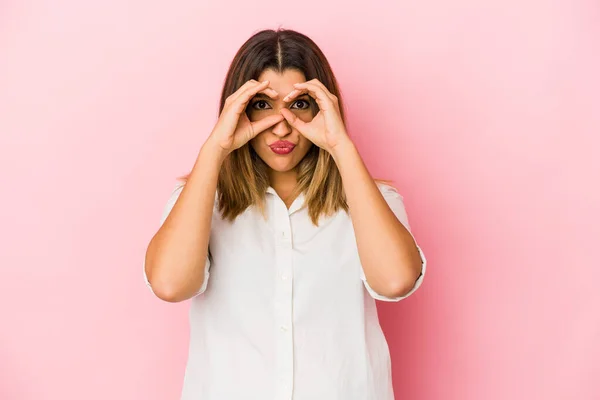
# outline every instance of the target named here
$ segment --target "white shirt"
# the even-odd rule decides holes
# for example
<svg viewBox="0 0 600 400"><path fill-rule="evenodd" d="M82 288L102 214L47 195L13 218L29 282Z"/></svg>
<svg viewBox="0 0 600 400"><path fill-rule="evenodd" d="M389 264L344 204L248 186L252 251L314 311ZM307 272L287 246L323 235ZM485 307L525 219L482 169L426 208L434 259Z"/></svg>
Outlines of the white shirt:
<svg viewBox="0 0 600 400"><path fill-rule="evenodd" d="M181 400L393 400L390 357L387 343L380 327L374 298L385 301L398 301L413 293L423 282L426 260L421 249L422 273L411 292L404 297L388 298L376 293L367 283L359 258L351 218L343 210L330 217L321 217L318 228L313 225L303 204L304 195L300 195L288 209L273 189L269 187L266 200L268 221L252 206L231 223L220 218L215 200L204 283L198 293L191 299L189 352ZM406 228L410 230L402 196L389 185L377 184L388 204ZM179 182L167 203L160 224L164 222L184 186Z"/></svg>

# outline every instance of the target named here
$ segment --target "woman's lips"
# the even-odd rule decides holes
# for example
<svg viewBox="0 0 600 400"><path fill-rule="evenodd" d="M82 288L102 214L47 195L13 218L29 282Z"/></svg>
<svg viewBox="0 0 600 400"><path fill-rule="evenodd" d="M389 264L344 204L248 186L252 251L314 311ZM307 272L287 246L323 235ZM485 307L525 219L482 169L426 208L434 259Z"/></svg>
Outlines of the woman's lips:
<svg viewBox="0 0 600 400"><path fill-rule="evenodd" d="M287 141L281 141L281 140L276 142L269 145L269 146L274 153L281 155L283 155L291 153L295 147L295 144L292 143Z"/></svg>
<svg viewBox="0 0 600 400"><path fill-rule="evenodd" d="M281 155L283 155L291 153L293 151L294 147L276 147L270 146L271 150L275 153Z"/></svg>

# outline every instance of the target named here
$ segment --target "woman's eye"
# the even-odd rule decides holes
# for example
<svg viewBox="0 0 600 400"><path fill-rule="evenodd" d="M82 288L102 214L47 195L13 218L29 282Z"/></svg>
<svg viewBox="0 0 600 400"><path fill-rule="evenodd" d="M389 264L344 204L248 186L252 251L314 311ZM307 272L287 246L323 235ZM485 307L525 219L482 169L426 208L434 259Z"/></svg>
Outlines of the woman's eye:
<svg viewBox="0 0 600 400"><path fill-rule="evenodd" d="M268 102L264 100L258 100L252 103L252 108L256 110L266 110L271 108ZM293 103L291 108L296 109L304 110L310 108L310 104L308 101L300 99L301 100L298 100Z"/></svg>
<svg viewBox="0 0 600 400"><path fill-rule="evenodd" d="M267 107L269 106L267 102L263 100L258 100L252 104L252 107L255 109L261 110L268 109Z"/></svg>
<svg viewBox="0 0 600 400"><path fill-rule="evenodd" d="M304 106L296 107L292 107L295 108L302 109L302 110L306 109L310 107L310 104L305 100L297 100L293 105L299 104L304 104Z"/></svg>

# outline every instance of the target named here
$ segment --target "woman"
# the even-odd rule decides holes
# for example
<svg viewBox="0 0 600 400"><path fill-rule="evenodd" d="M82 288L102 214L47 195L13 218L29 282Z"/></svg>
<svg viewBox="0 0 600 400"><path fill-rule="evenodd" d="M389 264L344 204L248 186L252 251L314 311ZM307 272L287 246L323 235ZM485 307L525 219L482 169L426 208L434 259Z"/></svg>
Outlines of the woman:
<svg viewBox="0 0 600 400"><path fill-rule="evenodd" d="M393 400L388 346L380 327L374 300L397 301L411 295L422 282L426 261L411 233L401 195L393 187L373 180L347 133L340 92L333 73L323 53L311 39L293 30L259 31L241 47L230 66L221 96L219 120L201 149L191 173L175 189L164 210L160 228L148 245L144 270L147 284L159 298L172 303L190 299L190 345L182 398L207 400L282 399L307 400Z"/></svg>

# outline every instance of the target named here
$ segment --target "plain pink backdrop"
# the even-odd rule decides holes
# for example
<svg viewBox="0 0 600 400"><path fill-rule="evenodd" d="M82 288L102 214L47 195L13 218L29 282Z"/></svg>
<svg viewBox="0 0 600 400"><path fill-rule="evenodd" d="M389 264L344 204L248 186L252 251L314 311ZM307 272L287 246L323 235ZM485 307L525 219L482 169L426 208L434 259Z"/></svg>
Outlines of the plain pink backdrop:
<svg viewBox="0 0 600 400"><path fill-rule="evenodd" d="M419 292L397 304L380 304L382 323L391 348L397 398L415 400L600 399L600 346L599 243L600 55L600 5L593 1L440 0L382 2L315 1L293 2L140 1L4 0L0 5L0 400L165 400L179 397L187 351L187 302L174 305L155 299L143 284L142 267L146 246L157 228L160 215L177 176L187 173L215 121L220 90L229 63L242 42L261 28L293 28L312 36L328 57L339 80L347 107L350 132L373 175L394 179L403 195L413 230L429 260L428 274Z"/></svg>

